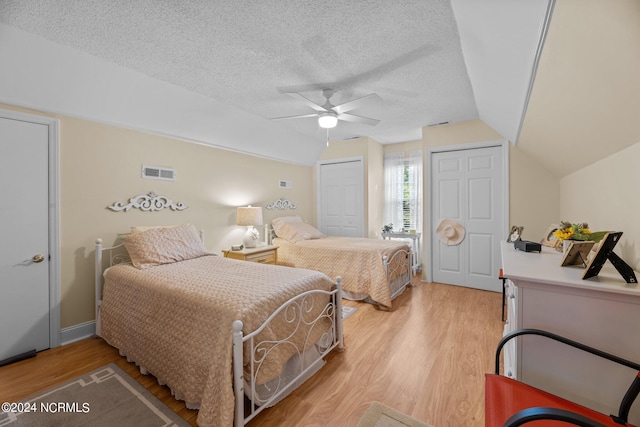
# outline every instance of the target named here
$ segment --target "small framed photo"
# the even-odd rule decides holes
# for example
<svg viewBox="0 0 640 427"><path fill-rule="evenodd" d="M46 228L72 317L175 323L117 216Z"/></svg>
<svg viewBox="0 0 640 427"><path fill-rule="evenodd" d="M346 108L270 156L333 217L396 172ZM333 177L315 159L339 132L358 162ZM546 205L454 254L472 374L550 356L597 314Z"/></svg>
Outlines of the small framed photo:
<svg viewBox="0 0 640 427"><path fill-rule="evenodd" d="M556 248L560 244L562 244L559 238L553 234L557 230L558 230L560 226L556 224L552 224L547 231L543 237L540 243L544 246L552 248Z"/></svg>
<svg viewBox="0 0 640 427"><path fill-rule="evenodd" d="M582 265L586 267L589 254L595 243L594 241L572 241L565 252L561 262L561 266Z"/></svg>
<svg viewBox="0 0 640 427"><path fill-rule="evenodd" d="M512 226L508 237L507 242L511 243L522 239L522 232L524 228L523 226Z"/></svg>

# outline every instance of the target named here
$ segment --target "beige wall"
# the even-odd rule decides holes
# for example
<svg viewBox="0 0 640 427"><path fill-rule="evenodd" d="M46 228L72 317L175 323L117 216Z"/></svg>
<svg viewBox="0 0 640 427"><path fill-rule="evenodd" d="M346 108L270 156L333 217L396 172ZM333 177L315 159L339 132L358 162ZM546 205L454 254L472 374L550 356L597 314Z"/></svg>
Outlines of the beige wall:
<svg viewBox="0 0 640 427"><path fill-rule="evenodd" d="M504 139L500 134L480 120L468 120L470 121L458 122L445 125L427 127L423 128L423 143L425 148L430 147L435 147L493 140Z"/></svg>
<svg viewBox="0 0 640 427"><path fill-rule="evenodd" d="M638 197L638 184L640 180L640 170L637 165L640 158L640 141L634 145L571 174L560 180L560 207L561 219L573 222L587 222L592 231L622 231L623 235L615 250L618 255L636 270L640 270L640 222L637 215L640 210L640 197Z"/></svg>
<svg viewBox="0 0 640 427"><path fill-rule="evenodd" d="M422 139L417 141L407 142L402 143L390 144L383 145L384 153L397 152L404 152L405 156L409 155L412 151L418 151L423 149L423 143Z"/></svg>
<svg viewBox="0 0 640 427"><path fill-rule="evenodd" d="M102 238L106 246L115 242L118 233L128 232L131 226L142 225L175 224L188 222L205 231L205 245L209 251L218 253L232 244L241 242L245 229L235 225L236 207L249 204L262 207L284 196L297 205L297 210L277 211L263 210L264 221L269 221L279 215L296 213L306 218L311 217L314 207L312 196L312 168L265 159L174 139L61 116L56 116L60 121L60 190L61 328L67 327L94 320L94 244L97 237ZM129 198L151 191L189 205L185 211L171 211L145 212L135 209L125 212L115 212L105 208L117 201L127 202ZM141 178L141 164L170 167L177 170L177 181L169 182ZM293 181L293 189L279 189L278 182L282 179Z"/></svg>
<svg viewBox="0 0 640 427"><path fill-rule="evenodd" d="M370 238L380 238L383 223L384 203L384 156L383 145L374 140L369 139L368 148L368 166L367 170L368 188L368 206L368 231L367 236Z"/></svg>
<svg viewBox="0 0 640 427"><path fill-rule="evenodd" d="M534 158L527 154L517 146L510 145L510 225L524 226L522 239L540 242L552 224L558 224L562 219L560 213L560 184L555 175L548 171Z"/></svg>

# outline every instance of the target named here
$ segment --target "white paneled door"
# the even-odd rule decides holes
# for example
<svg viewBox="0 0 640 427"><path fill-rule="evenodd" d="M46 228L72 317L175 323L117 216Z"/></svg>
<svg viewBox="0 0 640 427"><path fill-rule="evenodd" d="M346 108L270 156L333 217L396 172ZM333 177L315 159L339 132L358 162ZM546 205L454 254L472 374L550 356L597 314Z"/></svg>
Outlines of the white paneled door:
<svg viewBox="0 0 640 427"><path fill-rule="evenodd" d="M2 205L0 216L0 234L2 243L0 247L0 361L34 350L39 351L50 347L49 220L49 127L45 124L34 123L0 116L0 198Z"/></svg>
<svg viewBox="0 0 640 427"><path fill-rule="evenodd" d="M431 216L432 280L436 282L463 286L492 291L501 291L501 283L498 279L500 264L500 242L503 238L506 229L505 220L505 191L503 153L501 146L488 147L431 153ZM439 240L436 230L443 219L451 219L463 226L465 231L465 238L458 245L449 245Z"/></svg>
<svg viewBox="0 0 640 427"><path fill-rule="evenodd" d="M363 160L338 161L318 164L318 195L319 229L324 234L333 236L364 237L364 183Z"/></svg>

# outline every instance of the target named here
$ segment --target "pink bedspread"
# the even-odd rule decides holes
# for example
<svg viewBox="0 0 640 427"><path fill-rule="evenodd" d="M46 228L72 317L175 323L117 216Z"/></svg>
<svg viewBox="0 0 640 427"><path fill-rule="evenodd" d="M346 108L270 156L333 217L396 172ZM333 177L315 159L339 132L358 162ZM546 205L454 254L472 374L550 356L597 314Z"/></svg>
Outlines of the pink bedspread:
<svg viewBox="0 0 640 427"><path fill-rule="evenodd" d="M201 426L231 426L233 421L234 397L232 386L232 322L238 319L243 321L245 334L252 332L279 306L292 297L310 289L331 290L336 284L328 277L320 272L246 262L214 256L206 256L139 271L131 265L116 265L106 271L101 312L102 335L104 339L170 387L177 398L200 406L197 422ZM291 355L281 353L279 362L263 367L262 376L265 381L279 374L281 363Z"/></svg>
<svg viewBox="0 0 640 427"><path fill-rule="evenodd" d="M381 259L385 255L389 258L399 250L409 252L409 247L406 242L365 238L360 238L328 236L320 239L304 240L293 243L281 238L275 238L272 243L278 247L278 264L288 266L316 270L324 273L331 277L339 274L342 278L342 286L344 291L367 295L377 303L386 308L392 308L390 286ZM408 258L403 257L404 265L395 271L399 272L406 272L410 264Z"/></svg>

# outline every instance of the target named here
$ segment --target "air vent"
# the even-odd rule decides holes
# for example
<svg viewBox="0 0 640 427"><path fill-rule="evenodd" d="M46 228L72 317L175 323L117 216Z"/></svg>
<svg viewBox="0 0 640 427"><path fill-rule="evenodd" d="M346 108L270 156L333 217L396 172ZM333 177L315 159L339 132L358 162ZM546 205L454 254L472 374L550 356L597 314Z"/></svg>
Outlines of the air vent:
<svg viewBox="0 0 640 427"><path fill-rule="evenodd" d="M292 181L283 180L279 180L279 188L292 188L293 186L293 185Z"/></svg>
<svg viewBox="0 0 640 427"><path fill-rule="evenodd" d="M175 181L176 177L176 171L173 169L161 167L142 165L142 178Z"/></svg>

